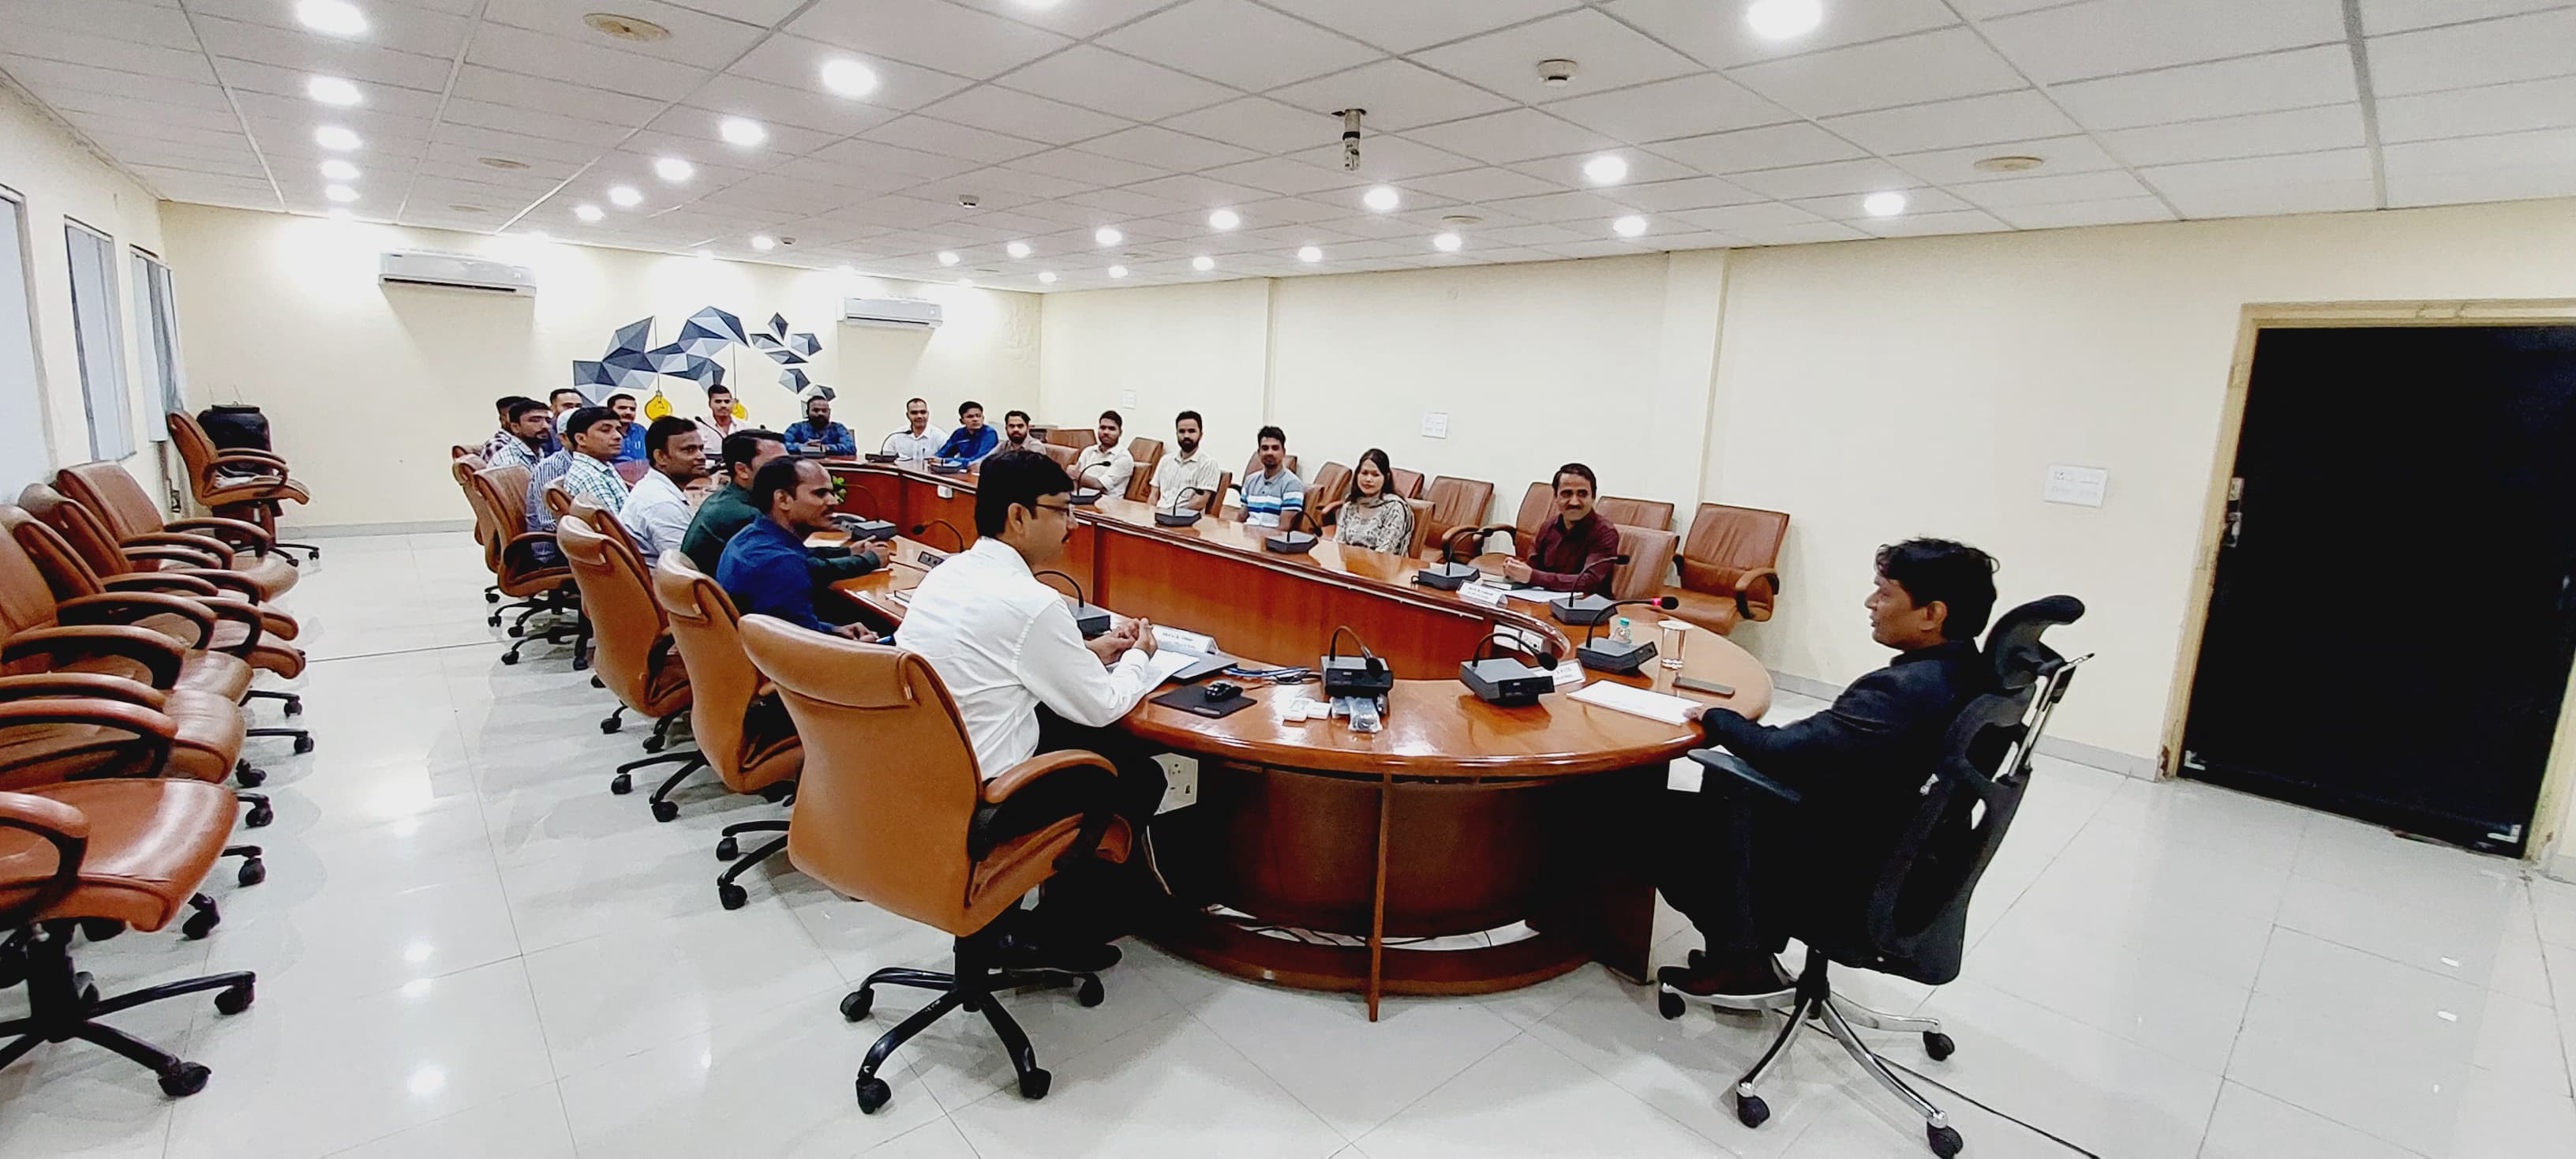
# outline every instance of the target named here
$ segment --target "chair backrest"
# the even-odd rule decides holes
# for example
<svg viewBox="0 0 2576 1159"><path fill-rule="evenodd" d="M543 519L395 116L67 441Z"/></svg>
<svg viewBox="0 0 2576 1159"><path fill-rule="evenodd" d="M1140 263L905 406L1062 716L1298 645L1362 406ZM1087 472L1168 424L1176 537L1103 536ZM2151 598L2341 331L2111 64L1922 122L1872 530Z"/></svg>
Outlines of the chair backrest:
<svg viewBox="0 0 2576 1159"><path fill-rule="evenodd" d="M1423 496L1424 477L1421 472L1403 468L1396 468L1393 472L1392 490L1396 495L1406 498L1416 498Z"/></svg>
<svg viewBox="0 0 2576 1159"><path fill-rule="evenodd" d="M1129 451L1135 467L1124 497L1133 501L1150 501L1151 489L1153 473L1163 453L1163 444L1158 440L1140 436L1130 442Z"/></svg>
<svg viewBox="0 0 2576 1159"><path fill-rule="evenodd" d="M57 598L52 585L35 560L10 536L0 536L0 637L34 629L55 625ZM33 671L50 665L44 658L39 657L22 666ZM0 507L0 514L20 510L13 507Z"/></svg>
<svg viewBox="0 0 2576 1159"><path fill-rule="evenodd" d="M541 490L541 499L550 515L558 520L570 513L573 497L564 478L558 477L548 481Z"/></svg>
<svg viewBox="0 0 2576 1159"><path fill-rule="evenodd" d="M1611 578L1611 598L1616 599L1634 599L1652 596L1664 587L1663 578L1678 538L1672 531L1618 525L1620 552L1628 561L1614 566Z"/></svg>
<svg viewBox="0 0 2576 1159"><path fill-rule="evenodd" d="M166 424L173 445L181 457L191 484L191 497L199 496L212 487L214 481L214 460L219 452L211 438L194 416L179 410L173 410L167 416Z"/></svg>
<svg viewBox="0 0 2576 1159"><path fill-rule="evenodd" d="M566 514L583 518L595 533L601 534L624 547L627 552L638 560L639 575L649 564L643 562L643 551L615 513L597 506L584 497L574 497L570 501Z"/></svg>
<svg viewBox="0 0 2576 1159"><path fill-rule="evenodd" d="M1096 426L1059 426L1048 429L1045 439L1050 446L1063 446L1071 449L1078 455L1080 451L1097 443Z"/></svg>
<svg viewBox="0 0 2576 1159"><path fill-rule="evenodd" d="M1549 482L1532 482L1526 491L1514 519L1515 550L1526 551L1533 542L1537 533L1555 513L1555 501L1552 486Z"/></svg>
<svg viewBox="0 0 2576 1159"><path fill-rule="evenodd" d="M1733 594L1732 578L1749 569L1776 567L1790 517L1786 513L1709 503L1700 504L1680 552L1680 585L1691 590Z"/></svg>
<svg viewBox="0 0 2576 1159"><path fill-rule="evenodd" d="M92 509L121 540L166 529L162 515L147 491L119 463L91 462L64 468L57 474L55 487L65 496Z"/></svg>
<svg viewBox="0 0 2576 1159"><path fill-rule="evenodd" d="M1248 479L1264 472L1257 449L1248 459L1240 478ZM1299 457L1292 453L1284 456L1283 465L1290 473L1299 475L1301 482L1304 478L1299 468Z"/></svg>
<svg viewBox="0 0 2576 1159"><path fill-rule="evenodd" d="M744 793L761 787L744 776L756 750L783 741L792 746L796 739L790 727L753 728L756 704L783 715L743 648L737 608L712 577L699 570L685 554L675 549L664 553L653 565L653 592L692 684L691 732L698 749L729 787ZM785 759L790 753L764 760L763 783L795 774L793 765L768 769L769 759Z"/></svg>
<svg viewBox="0 0 2576 1159"><path fill-rule="evenodd" d="M1306 522L1311 529L1321 532L1325 510L1342 501L1349 485L1350 469L1337 462L1327 461L1312 479L1306 480L1305 505Z"/></svg>
<svg viewBox="0 0 2576 1159"><path fill-rule="evenodd" d="M1670 530L1676 506L1668 502L1618 497L1603 495L1596 500L1596 510L1613 523L1655 530Z"/></svg>
<svg viewBox="0 0 2576 1159"><path fill-rule="evenodd" d="M1430 542L1432 518L1435 505L1428 498L1404 497L1411 517L1411 530L1405 553L1410 558L1420 558Z"/></svg>
<svg viewBox="0 0 2576 1159"><path fill-rule="evenodd" d="M101 576L122 575L138 571L125 549L98 515L83 505L73 502L52 487L40 482L31 484L22 490L17 503L30 515L56 533L94 574Z"/></svg>
<svg viewBox="0 0 2576 1159"><path fill-rule="evenodd" d="M1425 543L1432 545L1444 544L1449 533L1456 528L1481 525L1492 499L1493 487L1491 483L1471 479L1442 476L1429 481L1425 496L1433 504Z"/></svg>
<svg viewBox="0 0 2576 1159"><path fill-rule="evenodd" d="M1231 472L1221 472L1211 492L1197 497L1193 505L1207 515L1213 517L1222 516L1225 498L1232 486L1233 476Z"/></svg>
<svg viewBox="0 0 2576 1159"><path fill-rule="evenodd" d="M629 708L650 715L668 715L676 706L656 702L650 693L658 666L661 614L641 564L632 551L597 531L592 523L576 512L559 520L556 535L593 628L595 670L604 685ZM686 688L679 695L686 704Z"/></svg>
<svg viewBox="0 0 2576 1159"><path fill-rule="evenodd" d="M60 534L23 507L0 505L0 533L16 544L43 575L54 598L59 601L100 594L107 591L99 573L84 560L78 550Z"/></svg>
<svg viewBox="0 0 2576 1159"><path fill-rule="evenodd" d="M486 468L470 477L473 489L470 497L478 507L478 519L488 523L490 531L485 543L487 565L497 576L507 571L508 547L526 528L525 505L529 476L527 467L507 465Z"/></svg>
<svg viewBox="0 0 2576 1159"><path fill-rule="evenodd" d="M1081 448L1064 444L1050 440L1043 445L1043 451L1051 459L1070 472L1079 460Z"/></svg>
<svg viewBox="0 0 2576 1159"><path fill-rule="evenodd" d="M1998 618L1982 651L1991 673L1991 686L1963 706L1943 736L1927 785L1869 884L1859 943L1826 947L1837 960L1938 985L1956 978L1964 950L1967 911L1973 891L2009 828L2028 784L2032 757L2051 711L2070 685L2074 667L2040 639L2048 628L2080 620L2085 608L2076 598L2060 594L2022 605Z"/></svg>
<svg viewBox="0 0 2576 1159"><path fill-rule="evenodd" d="M742 618L741 642L753 665L777 687L806 750L788 837L788 853L796 868L839 892L916 920L961 934L973 874L967 835L982 790L979 769L952 697L926 661L910 652L812 632L762 614Z"/></svg>

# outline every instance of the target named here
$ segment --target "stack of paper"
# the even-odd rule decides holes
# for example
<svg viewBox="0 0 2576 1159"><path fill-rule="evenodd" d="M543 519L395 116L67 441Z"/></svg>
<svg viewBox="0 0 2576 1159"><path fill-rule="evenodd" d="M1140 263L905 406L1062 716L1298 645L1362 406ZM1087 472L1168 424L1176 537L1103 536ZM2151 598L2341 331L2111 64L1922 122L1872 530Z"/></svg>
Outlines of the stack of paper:
<svg viewBox="0 0 2576 1159"><path fill-rule="evenodd" d="M1622 712L1678 725L1687 723L1696 718L1702 706L1690 700L1609 681L1593 683L1570 695L1571 699Z"/></svg>

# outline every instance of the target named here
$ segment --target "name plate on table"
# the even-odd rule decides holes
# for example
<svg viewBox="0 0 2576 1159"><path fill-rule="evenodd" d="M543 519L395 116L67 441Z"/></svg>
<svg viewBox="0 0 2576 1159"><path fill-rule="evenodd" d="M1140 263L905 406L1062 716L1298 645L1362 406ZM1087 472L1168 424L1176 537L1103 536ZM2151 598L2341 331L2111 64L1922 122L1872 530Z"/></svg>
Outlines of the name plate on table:
<svg viewBox="0 0 2576 1159"><path fill-rule="evenodd" d="M1458 589L1461 596L1471 602L1490 607L1503 607L1509 598L1506 590L1488 585L1471 583Z"/></svg>

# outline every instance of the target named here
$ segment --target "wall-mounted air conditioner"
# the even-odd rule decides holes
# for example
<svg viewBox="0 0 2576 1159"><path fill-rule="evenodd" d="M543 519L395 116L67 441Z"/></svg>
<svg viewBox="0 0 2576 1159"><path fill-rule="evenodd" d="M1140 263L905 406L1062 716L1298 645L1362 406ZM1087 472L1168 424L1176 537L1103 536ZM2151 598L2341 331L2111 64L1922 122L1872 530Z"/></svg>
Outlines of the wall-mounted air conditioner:
<svg viewBox="0 0 2576 1159"><path fill-rule="evenodd" d="M903 329L935 329L943 322L943 308L939 302L917 299L881 298L854 298L845 299L844 320L856 324Z"/></svg>
<svg viewBox="0 0 2576 1159"><path fill-rule="evenodd" d="M516 295L533 295L537 287L531 269L465 255L410 251L387 251L380 256L380 284L437 286Z"/></svg>

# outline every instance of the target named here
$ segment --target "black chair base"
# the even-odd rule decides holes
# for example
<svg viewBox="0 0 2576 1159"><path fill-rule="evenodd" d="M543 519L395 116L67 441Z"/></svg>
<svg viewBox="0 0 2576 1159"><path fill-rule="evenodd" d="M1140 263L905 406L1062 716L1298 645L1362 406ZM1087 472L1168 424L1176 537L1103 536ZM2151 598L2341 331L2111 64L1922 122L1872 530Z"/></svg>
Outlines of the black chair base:
<svg viewBox="0 0 2576 1159"><path fill-rule="evenodd" d="M245 694L245 699L274 699L282 702L284 715L291 717L301 715L303 708L300 694L282 691L262 689L252 689Z"/></svg>
<svg viewBox="0 0 2576 1159"><path fill-rule="evenodd" d="M943 973L899 967L879 969L839 1005L846 1021L866 1019L872 1007L875 987L886 985L942 991L938 997L879 1038L870 1048L856 1078L856 1097L863 1113L874 1114L890 1101L890 1087L875 1075L894 1051L944 1015L961 1008L982 1013L1011 1058L1022 1098L1043 1099L1051 1084L1051 1073L1040 1067L1028 1036L995 998L996 991L1077 985L1077 1001L1084 1007L1098 1006L1106 996L1096 974L1047 969L1005 970L992 963L999 941L998 923L983 932L956 940L956 973Z"/></svg>
<svg viewBox="0 0 2576 1159"><path fill-rule="evenodd" d="M747 892L735 879L784 851L787 839L783 836L777 837L752 849L747 857L742 854L738 835L757 832L786 833L789 823L784 820L765 820L739 823L725 826L715 852L718 860L732 863L718 876L716 884L720 903L727 910L741 909L747 902Z"/></svg>
<svg viewBox="0 0 2576 1159"><path fill-rule="evenodd" d="M75 928L83 923L69 919L46 922L11 943L23 954L18 960L28 987L29 1015L0 1023L0 1066L5 1068L43 1043L79 1040L101 1046L155 1072L164 1093L176 1098L194 1094L205 1086L211 1071L98 1021L101 1017L138 1006L204 991L218 991L214 1004L221 1015L235 1015L251 1007L255 996L255 975L250 972L221 973L156 986L105 998L87 976L74 969L68 948Z"/></svg>
<svg viewBox="0 0 2576 1159"><path fill-rule="evenodd" d="M695 750L646 757L620 765L609 783L612 794L625 795L633 791L633 771L657 765L679 763L681 767L661 783L649 797L651 813L657 821L666 822L676 819L679 805L665 798L685 779L708 766L704 756Z"/></svg>

